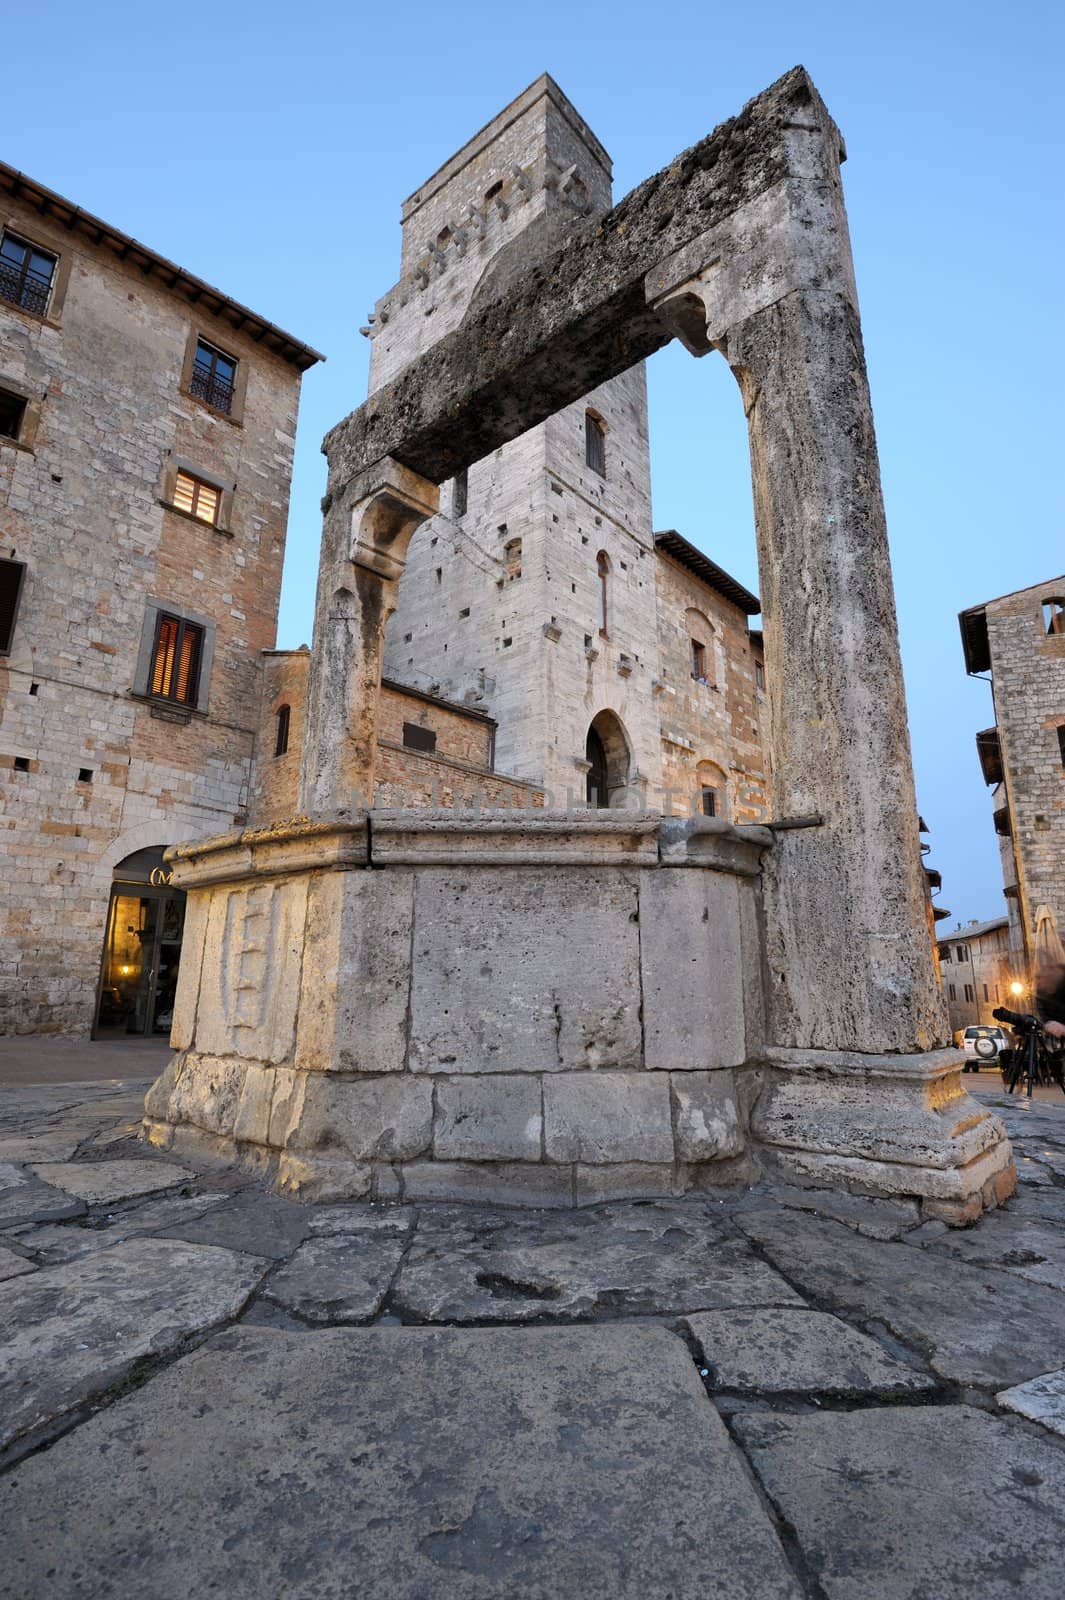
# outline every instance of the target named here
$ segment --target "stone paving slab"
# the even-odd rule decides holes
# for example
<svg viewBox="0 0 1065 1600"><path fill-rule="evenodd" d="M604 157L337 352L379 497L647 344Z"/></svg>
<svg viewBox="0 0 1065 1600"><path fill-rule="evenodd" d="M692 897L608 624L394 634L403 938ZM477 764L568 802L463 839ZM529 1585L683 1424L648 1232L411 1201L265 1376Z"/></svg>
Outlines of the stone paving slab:
<svg viewBox="0 0 1065 1600"><path fill-rule="evenodd" d="M527 1214L454 1207L426 1208L389 1303L406 1319L447 1322L573 1320L595 1316L658 1315L729 1306L804 1304L800 1295L735 1235L731 1224L699 1204L666 1201L600 1207L595 1212Z"/></svg>
<svg viewBox="0 0 1065 1600"><path fill-rule="evenodd" d="M1065 1301L1056 1289L1025 1281L1010 1271L975 1267L905 1242L871 1244L835 1223L793 1213L750 1212L737 1217L737 1225L761 1246L771 1260L812 1299L840 1315L879 1322L927 1357L933 1370L952 1382L1000 1388L1026 1379L1059 1364L1065 1335Z"/></svg>
<svg viewBox="0 0 1065 1600"><path fill-rule="evenodd" d="M35 1165L32 1169L41 1180L70 1194L92 1206L105 1205L172 1188L197 1178L198 1174L189 1169L155 1161L133 1160L105 1160L93 1162L46 1163Z"/></svg>
<svg viewBox="0 0 1065 1600"><path fill-rule="evenodd" d="M1065 1437L1065 1369L1039 1376L1022 1385L1005 1390L995 1396L1001 1406L1041 1424L1053 1432Z"/></svg>
<svg viewBox="0 0 1065 1600"><path fill-rule="evenodd" d="M712 1386L736 1393L761 1395L804 1394L857 1397L911 1395L936 1388L936 1380L890 1356L874 1339L853 1329L829 1313L805 1310L776 1309L709 1312L689 1316L686 1321L699 1344Z"/></svg>
<svg viewBox="0 0 1065 1600"><path fill-rule="evenodd" d="M793 1530L825 1600L1019 1600L1059 1600L1065 1589L1065 1452L1053 1441L1020 1423L967 1407L902 1407L797 1416L743 1413L732 1424L768 1494Z"/></svg>
<svg viewBox="0 0 1065 1600"><path fill-rule="evenodd" d="M208 1192L190 1196L168 1193L145 1198L116 1210L92 1216L84 1215L68 1224L37 1224L9 1232L8 1236L34 1255L44 1265L60 1264L114 1245L132 1237L157 1232L164 1236L181 1224L193 1221L228 1198L226 1194Z"/></svg>
<svg viewBox="0 0 1065 1600"><path fill-rule="evenodd" d="M0 1281L20 1276L35 1270L35 1264L17 1253L0 1245Z"/></svg>
<svg viewBox="0 0 1065 1600"><path fill-rule="evenodd" d="M0 1138L0 1163L28 1164L35 1162L65 1162L72 1158L82 1141L80 1132L56 1132L27 1135L7 1135Z"/></svg>
<svg viewBox="0 0 1065 1600"><path fill-rule="evenodd" d="M36 1221L51 1221L74 1217L85 1211L84 1203L62 1190L41 1180L27 1168L5 1163L0 1168L0 1232Z"/></svg>
<svg viewBox="0 0 1065 1600"><path fill-rule="evenodd" d="M171 1241L136 1239L62 1266L48 1268L0 1284L0 1449L32 1430L47 1427L123 1379L141 1358L173 1351L189 1336L235 1316L267 1270L265 1262L229 1251Z"/></svg>
<svg viewBox="0 0 1065 1600"><path fill-rule="evenodd" d="M205 1214L182 1216L163 1226L162 1236L177 1237L192 1243L211 1244L277 1260L285 1260L302 1243L311 1226L313 1211L308 1207L255 1189L235 1195Z"/></svg>
<svg viewBox="0 0 1065 1600"><path fill-rule="evenodd" d="M219 1336L42 1454L23 1462L0 1485L0 1516L11 1531L6 1561L19 1600L106 1600L137 1595L176 1600L207 1591L233 1597L314 1596L316 1600L350 1600L353 1595L426 1600L802 1600L800 1591L738 1453L705 1394L683 1342L659 1326L468 1330L382 1328L298 1334L248 1328Z"/></svg>
<svg viewBox="0 0 1065 1600"><path fill-rule="evenodd" d="M271 1277L263 1292L265 1298L305 1320L318 1324L364 1322L370 1320L381 1308L404 1251L403 1237L386 1234L342 1234L314 1238L300 1245L285 1266Z"/></svg>

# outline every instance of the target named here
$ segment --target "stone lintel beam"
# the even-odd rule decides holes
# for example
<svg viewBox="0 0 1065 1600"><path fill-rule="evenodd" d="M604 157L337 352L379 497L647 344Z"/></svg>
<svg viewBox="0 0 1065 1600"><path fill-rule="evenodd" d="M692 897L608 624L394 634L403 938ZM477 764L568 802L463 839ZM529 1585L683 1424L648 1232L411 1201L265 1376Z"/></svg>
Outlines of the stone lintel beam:
<svg viewBox="0 0 1065 1600"><path fill-rule="evenodd" d="M312 822L305 818L296 818L267 828L236 830L172 848L165 856L173 884L185 890L205 888L217 884L284 876L318 870L347 870L368 865L369 857L368 825L365 817L355 821L340 818Z"/></svg>
<svg viewBox="0 0 1065 1600"><path fill-rule="evenodd" d="M647 300L643 280L655 267L788 178L795 170L793 138L823 141L835 166L843 156L842 140L804 68L794 68L706 138L635 189L606 215L589 221L516 283L489 267L461 327L434 346L329 433L325 442L331 484L340 487L381 457L391 455L427 479L440 483L660 348L673 337L673 330Z"/></svg>
<svg viewBox="0 0 1065 1600"><path fill-rule="evenodd" d="M418 526L439 510L439 488L393 459L385 458L326 496L301 777L301 811L317 816L367 807L373 804L377 713L384 631L393 610L410 540Z"/></svg>

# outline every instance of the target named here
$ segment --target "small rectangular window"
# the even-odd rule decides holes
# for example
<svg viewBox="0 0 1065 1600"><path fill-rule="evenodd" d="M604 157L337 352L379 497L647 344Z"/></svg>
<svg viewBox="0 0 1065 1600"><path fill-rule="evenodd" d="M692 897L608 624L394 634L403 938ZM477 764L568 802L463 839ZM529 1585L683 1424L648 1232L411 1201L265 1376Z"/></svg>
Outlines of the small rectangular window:
<svg viewBox="0 0 1065 1600"><path fill-rule="evenodd" d="M1065 598L1057 597L1052 597L1043 601L1042 607L1045 629L1047 636L1065 634Z"/></svg>
<svg viewBox="0 0 1065 1600"><path fill-rule="evenodd" d="M710 787L704 787L701 792L701 804L702 814L711 817L718 816L718 798L717 791Z"/></svg>
<svg viewBox="0 0 1065 1600"><path fill-rule="evenodd" d="M464 468L457 473L453 481L453 489L452 504L453 516L457 519L462 517L466 514L468 507L468 469Z"/></svg>
<svg viewBox="0 0 1065 1600"><path fill-rule="evenodd" d="M983 998L986 1004L989 1000L989 989L986 983L983 986Z"/></svg>
<svg viewBox="0 0 1065 1600"><path fill-rule="evenodd" d="M973 986L967 983L964 986L966 1002L973 1002L974 998L974 993Z"/></svg>
<svg viewBox="0 0 1065 1600"><path fill-rule="evenodd" d="M402 740L404 747L428 753L434 752L436 747L436 733L432 730L416 724L404 722L402 729Z"/></svg>
<svg viewBox="0 0 1065 1600"><path fill-rule="evenodd" d="M276 715L276 729L274 754L275 758L285 755L289 747L290 717L290 706L286 704L278 708Z"/></svg>
<svg viewBox="0 0 1065 1600"><path fill-rule="evenodd" d="M951 1001L956 1001L956 989L954 984L949 984L949 997Z"/></svg>
<svg viewBox="0 0 1065 1600"><path fill-rule="evenodd" d="M764 664L760 661L755 661L755 674L756 688L762 691L765 689L765 681Z"/></svg>
<svg viewBox="0 0 1065 1600"><path fill-rule="evenodd" d="M204 632L201 626L165 613L160 613L157 619L149 689L150 695L188 705L195 705L197 701Z"/></svg>
<svg viewBox="0 0 1065 1600"><path fill-rule="evenodd" d="M237 361L203 339L198 339L189 387L193 395L203 400L214 409L227 414L232 410L235 391Z"/></svg>
<svg viewBox="0 0 1065 1600"><path fill-rule="evenodd" d="M1059 747L1059 751L1062 765L1065 766L1065 724L1057 726L1057 736Z"/></svg>
<svg viewBox="0 0 1065 1600"><path fill-rule="evenodd" d="M5 230L0 238L0 297L12 304L42 317L47 312L57 261L55 256Z"/></svg>
<svg viewBox="0 0 1065 1600"><path fill-rule="evenodd" d="M178 471L173 496L173 504L180 510L213 526L217 525L221 499L221 490L185 471Z"/></svg>
<svg viewBox="0 0 1065 1600"><path fill-rule="evenodd" d="M0 388L0 436L17 440L20 435L26 403L23 398Z"/></svg>
<svg viewBox="0 0 1065 1600"><path fill-rule="evenodd" d="M691 675L697 681L706 683L706 646L698 640L690 639L691 665Z"/></svg>
<svg viewBox="0 0 1065 1600"><path fill-rule="evenodd" d="M0 559L0 657L10 653L14 631L19 609L26 564L15 560Z"/></svg>
<svg viewBox="0 0 1065 1600"><path fill-rule="evenodd" d="M586 465L600 476L605 477L606 473L605 440L605 427L601 419L591 412L586 412Z"/></svg>

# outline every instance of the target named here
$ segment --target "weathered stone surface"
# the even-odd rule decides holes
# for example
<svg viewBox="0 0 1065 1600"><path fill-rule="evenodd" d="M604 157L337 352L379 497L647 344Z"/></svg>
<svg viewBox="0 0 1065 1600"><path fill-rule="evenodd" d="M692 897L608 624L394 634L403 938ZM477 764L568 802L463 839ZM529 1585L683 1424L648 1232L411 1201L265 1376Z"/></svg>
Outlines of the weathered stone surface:
<svg viewBox="0 0 1065 1600"><path fill-rule="evenodd" d="M395 870L388 873L354 872L317 875L311 886L303 961L296 1063L307 1070L381 1073L402 1071L405 1063L407 1009L409 1004L413 874Z"/></svg>
<svg viewBox="0 0 1065 1600"><path fill-rule="evenodd" d="M330 1202L356 1200L370 1195L375 1170L371 1164L310 1154L283 1151L278 1164L277 1181L280 1190L306 1202L315 1201Z"/></svg>
<svg viewBox="0 0 1065 1600"><path fill-rule="evenodd" d="M480 1204L543 1207L568 1207L574 1203L573 1169L528 1162L468 1162L434 1160L408 1163L402 1173L404 1199L434 1201L467 1200Z"/></svg>
<svg viewBox="0 0 1065 1600"><path fill-rule="evenodd" d="M389 1205L375 1206L371 1203L340 1206L318 1206L304 1213L307 1219L308 1232L312 1236L337 1233L362 1233L408 1235L415 1225L416 1212L413 1206Z"/></svg>
<svg viewBox="0 0 1065 1600"><path fill-rule="evenodd" d="M189 1243L221 1246L263 1258L284 1259L302 1242L309 1230L310 1214L307 1208L273 1195L251 1191L236 1196L202 1214L176 1218L160 1230L160 1236L182 1239Z"/></svg>
<svg viewBox="0 0 1065 1600"><path fill-rule="evenodd" d="M916 1202L883 1198L869 1198L840 1191L805 1189L784 1185L773 1185L766 1190L772 1199L787 1208L817 1214L852 1227L860 1234L873 1239L896 1239L917 1228L920 1221L920 1213ZM946 1231L946 1223L926 1224L941 1234Z"/></svg>
<svg viewBox="0 0 1065 1600"><path fill-rule="evenodd" d="M829 1314L810 1310L775 1309L704 1312L686 1319L698 1342L715 1386L732 1391L768 1395L793 1393L832 1396L899 1395L934 1388L937 1381L889 1356L876 1341Z"/></svg>
<svg viewBox="0 0 1065 1600"><path fill-rule="evenodd" d="M23 1275L34 1270L34 1263L0 1244L0 1280L5 1280Z"/></svg>
<svg viewBox="0 0 1065 1600"><path fill-rule="evenodd" d="M8 1163L0 1168L0 1230L9 1229L37 1221L58 1220L79 1215L86 1209L84 1203L58 1188L46 1183L26 1169Z"/></svg>
<svg viewBox="0 0 1065 1600"><path fill-rule="evenodd" d="M228 1251L164 1240L136 1239L66 1265L47 1268L3 1284L0 1297L4 1333L0 1353L0 1448L27 1433L49 1425L114 1385L143 1357L171 1352L184 1338L236 1314L263 1275L266 1263Z"/></svg>
<svg viewBox="0 0 1065 1600"><path fill-rule="evenodd" d="M841 1313L879 1322L926 1355L933 1370L953 1382L1000 1387L1039 1374L1060 1358L1063 1314L1061 1297L1055 1290L1022 1281L1011 1273L971 1267L931 1251L916 1250L904 1243L879 1243L875 1249L844 1226L794 1213L784 1216L751 1211L736 1218L741 1229L762 1246L771 1261L807 1294Z"/></svg>
<svg viewBox="0 0 1065 1600"><path fill-rule="evenodd" d="M70 1160L85 1136L78 1129L73 1132L41 1132L24 1136L10 1135L0 1139L0 1164L18 1163L27 1164L39 1162L58 1162Z"/></svg>
<svg viewBox="0 0 1065 1600"><path fill-rule="evenodd" d="M263 1292L266 1298L314 1324L366 1322L380 1310L405 1248L405 1237L381 1233L343 1233L312 1238L299 1246L288 1263L270 1279Z"/></svg>
<svg viewBox="0 0 1065 1600"><path fill-rule="evenodd" d="M589 1206L612 1201L666 1198L682 1194L686 1187L684 1170L669 1164L619 1161L597 1166L578 1164L572 1169L574 1202L579 1206Z"/></svg>
<svg viewBox="0 0 1065 1600"><path fill-rule="evenodd" d="M697 1070L738 1065L746 1058L743 990L748 975L743 966L740 933L739 887L736 878L718 872L681 870L647 874L641 883L640 908L642 931L640 954L643 991L646 1067L674 1071ZM757 968L750 976L758 982Z"/></svg>
<svg viewBox="0 0 1065 1600"><path fill-rule="evenodd" d="M299 1008L301 964L306 927L309 873L296 873L286 878L268 878L221 886L212 893L208 909L194 1031L194 1048L198 1055L213 1057L241 1056L258 1063L283 1063L291 1060L295 1043L295 1026ZM196 864L175 858L172 868L177 882Z"/></svg>
<svg viewBox="0 0 1065 1600"><path fill-rule="evenodd" d="M999 1405L1041 1424L1053 1432L1065 1437L1065 1369L1040 1375L1024 1384L1001 1391L995 1397Z"/></svg>
<svg viewBox="0 0 1065 1600"><path fill-rule="evenodd" d="M334 1598L358 1590L402 1600L578 1595L594 1600L800 1600L800 1592L738 1454L705 1396L683 1343L661 1327L592 1329L440 1330L382 1328L291 1334L256 1327L227 1332L8 1476L0 1491L9 1540L8 1572L20 1600L48 1600L60 1593L86 1600L143 1592L158 1600L179 1600L213 1586L237 1598L292 1592ZM107 1461L108 1511L100 1515L99 1461Z"/></svg>
<svg viewBox="0 0 1065 1600"><path fill-rule="evenodd" d="M446 1206L423 1215L391 1298L400 1311L428 1321L523 1321L553 1317L567 1319L616 1314L638 1315L757 1305L803 1305L802 1298L700 1203L651 1201L642 1204L605 1206L597 1210L537 1217Z"/></svg>
<svg viewBox="0 0 1065 1600"><path fill-rule="evenodd" d="M175 1187L196 1177L191 1170L155 1161L112 1161L36 1164L33 1169L41 1180L63 1190L90 1205L109 1204Z"/></svg>
<svg viewBox="0 0 1065 1600"><path fill-rule="evenodd" d="M543 1129L541 1084L539 1078L513 1074L491 1074L475 1077L439 1078L436 1087L436 1110L433 1140L434 1155L442 1159L540 1161Z"/></svg>
<svg viewBox="0 0 1065 1600"><path fill-rule="evenodd" d="M547 1159L553 1162L581 1162L595 1164L618 1162L670 1163L674 1154L668 1078L647 1074L598 1071L552 1075L544 1078L544 1134Z"/></svg>
<svg viewBox="0 0 1065 1600"><path fill-rule="evenodd" d="M18 1244L32 1252L43 1265L57 1265L114 1245L126 1239L157 1231L198 1218L228 1197L223 1193L207 1193L191 1196L166 1193L105 1216L83 1217L67 1223L48 1223L32 1225L17 1231Z"/></svg>
<svg viewBox="0 0 1065 1600"><path fill-rule="evenodd" d="M726 1159L742 1153L745 1141L740 1119L733 1073L726 1071L712 1073L678 1072L670 1076L677 1158L682 1161L700 1161Z"/></svg>
<svg viewBox="0 0 1065 1600"><path fill-rule="evenodd" d="M632 873L607 869L599 871L507 868L504 893L497 874L425 869L418 873L415 895L416 935L411 1003L410 1065L416 1072L557 1072L576 1068L639 1067L641 1058L636 884ZM573 959L577 950L595 951L595 960Z"/></svg>
<svg viewBox="0 0 1065 1600"><path fill-rule="evenodd" d="M376 1078L339 1079L327 1073L307 1074L297 1129L289 1137L289 1150L338 1157L345 1153L354 1162L411 1160L428 1150L432 1137L433 1109L432 1083L405 1073Z"/></svg>
<svg viewBox="0 0 1065 1600"><path fill-rule="evenodd" d="M1062 1591L1061 1504L1065 1483L1065 1455L1054 1441L1038 1437L1019 1424L966 1407L893 1407L847 1413L792 1416L740 1415L732 1423L772 1501L792 1528L826 1600L932 1600L1013 1600L1021 1592L1030 1600L1056 1600Z"/></svg>

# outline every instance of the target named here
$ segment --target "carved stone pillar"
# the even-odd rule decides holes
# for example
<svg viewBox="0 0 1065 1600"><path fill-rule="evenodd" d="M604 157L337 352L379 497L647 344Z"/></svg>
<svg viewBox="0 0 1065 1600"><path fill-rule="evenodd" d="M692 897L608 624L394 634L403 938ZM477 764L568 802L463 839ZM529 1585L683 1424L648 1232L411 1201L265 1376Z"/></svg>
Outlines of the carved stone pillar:
<svg viewBox="0 0 1065 1600"><path fill-rule="evenodd" d="M949 1034L928 931L901 664L879 470L839 171L841 139L819 100L785 132L789 176L647 276L647 297L693 354L722 351L738 380L748 421L764 625L774 817L820 817L819 826L781 831L764 872L769 1039L766 1092L754 1119L762 1138L786 1151L790 1169L812 1181L853 1182L965 1204L1010 1162L1001 1127L963 1094ZM914 1168L954 1169L951 1183L930 1189ZM900 1095L911 1097L905 1136L892 1138L887 1122L898 1118ZM825 1104L843 1099L846 1112L826 1119ZM896 1053L909 1056L906 1073L891 1069Z"/></svg>
<svg viewBox="0 0 1065 1600"><path fill-rule="evenodd" d="M317 816L366 808L373 805L378 701L385 625L394 609L409 542L418 526L438 510L439 488L388 456L348 484L330 491L326 499L301 776L300 806L305 814Z"/></svg>

